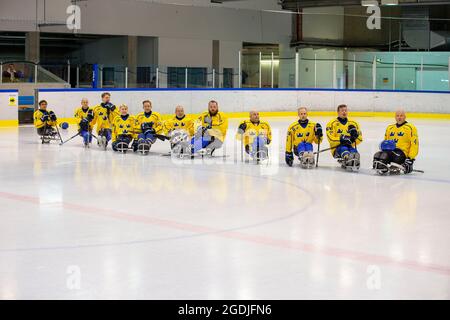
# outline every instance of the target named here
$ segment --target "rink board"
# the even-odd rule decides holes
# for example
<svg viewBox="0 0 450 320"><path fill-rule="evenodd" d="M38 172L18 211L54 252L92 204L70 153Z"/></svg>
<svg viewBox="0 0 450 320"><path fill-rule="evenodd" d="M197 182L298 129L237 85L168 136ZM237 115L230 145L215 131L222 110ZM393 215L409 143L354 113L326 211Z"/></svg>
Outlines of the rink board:
<svg viewBox="0 0 450 320"><path fill-rule="evenodd" d="M0 90L0 126L18 126L18 90Z"/></svg>
<svg viewBox="0 0 450 320"><path fill-rule="evenodd" d="M173 114L176 105L183 105L187 114L198 114L206 110L208 100L217 100L220 106L220 110L227 113L229 117L246 117L249 110L256 109L266 116L293 116L298 106L308 106L311 114L334 116L337 104L347 104L353 116L391 116L390 113L401 107L409 113L414 113L414 117L441 118L450 119L450 92L410 91L339 90L331 89L141 89L124 89L102 88L100 89L41 89L38 93L38 100L44 99L48 101L50 109L54 110L60 119L70 122L73 118L74 109L78 107L83 96L88 98L92 106L99 103L101 93L107 91L112 93L111 101L117 106L123 103L128 104L131 114L136 114L142 110L142 101L148 99L153 102L154 109L164 115ZM17 109L7 105L10 94L17 95L17 91L0 92L2 108L0 112L0 126L17 125Z"/></svg>
<svg viewBox="0 0 450 320"><path fill-rule="evenodd" d="M185 89L86 89L50 89L39 91L39 99L48 100L50 106L60 117L71 118L75 107L80 106L80 102L83 97L89 98L91 106L100 103L100 93L107 91L112 93L111 101L117 106L123 103L128 105L132 114L140 112L142 108L142 101L148 99L152 101L155 110L163 114L173 114L176 105L184 106L186 113L197 114L205 110L209 100L218 100L221 111L229 113L245 113L253 109L263 112L291 112L301 105L309 107L311 111L335 112L337 104L347 104L352 112L391 112L401 107L408 112L417 113L450 114L450 92L420 92L345 90L306 90L300 89L292 90L280 89L262 90L242 89L238 90L208 89L199 90Z"/></svg>

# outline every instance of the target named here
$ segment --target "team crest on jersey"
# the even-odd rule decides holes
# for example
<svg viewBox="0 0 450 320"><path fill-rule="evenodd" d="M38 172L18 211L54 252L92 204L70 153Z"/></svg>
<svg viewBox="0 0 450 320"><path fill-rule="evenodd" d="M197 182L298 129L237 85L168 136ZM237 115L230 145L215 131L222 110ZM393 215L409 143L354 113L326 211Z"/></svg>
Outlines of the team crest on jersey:
<svg viewBox="0 0 450 320"><path fill-rule="evenodd" d="M404 132L398 132L398 136L400 137L404 136Z"/></svg>
<svg viewBox="0 0 450 320"><path fill-rule="evenodd" d="M340 134L343 133L342 129L338 129L337 132L338 133Z"/></svg>

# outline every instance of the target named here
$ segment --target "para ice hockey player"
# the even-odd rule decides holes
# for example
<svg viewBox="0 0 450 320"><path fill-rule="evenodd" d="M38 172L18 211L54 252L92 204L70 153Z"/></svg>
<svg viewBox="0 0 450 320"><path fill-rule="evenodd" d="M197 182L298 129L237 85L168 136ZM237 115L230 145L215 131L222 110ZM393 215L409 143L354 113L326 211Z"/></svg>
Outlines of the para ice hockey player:
<svg viewBox="0 0 450 320"><path fill-rule="evenodd" d="M299 107L298 112L299 120L290 125L287 132L286 143L285 160L288 165L292 166L294 162L294 154L298 157L302 168L312 168L315 164L315 160L313 150L313 143L319 144L323 139L323 131L320 124L309 121L308 116L308 111L306 107Z"/></svg>
<svg viewBox="0 0 450 320"><path fill-rule="evenodd" d="M186 154L190 154L191 150L191 146L190 142L194 134L194 120L191 118L185 115L183 106L178 105L175 109L175 114L173 118L166 120L163 124L165 134L170 137L171 150L171 154L177 156L181 157Z"/></svg>
<svg viewBox="0 0 450 320"><path fill-rule="evenodd" d="M192 153L202 153L211 156L215 150L221 148L225 139L228 127L228 120L223 112L219 111L218 101L212 100L208 104L208 111L202 113L196 122L194 137L191 142L192 146Z"/></svg>
<svg viewBox="0 0 450 320"><path fill-rule="evenodd" d="M268 145L271 143L272 137L270 125L266 122L260 120L259 112L252 110L249 114L250 120L245 120L239 124L236 138L242 141L245 147L246 153L250 155L252 159L254 159L258 161L268 159Z"/></svg>
<svg viewBox="0 0 450 320"><path fill-rule="evenodd" d="M112 137L112 125L115 118L119 113L115 105L110 102L111 93L105 92L101 94L102 102L98 105L94 107L94 119L98 136L98 144L106 150L108 143Z"/></svg>
<svg viewBox="0 0 450 320"><path fill-rule="evenodd" d="M129 115L128 110L128 105L122 104L119 108L120 115L115 118L113 123L112 130L112 149L119 152L126 153L135 135L134 132L134 128L136 120L133 116Z"/></svg>
<svg viewBox="0 0 450 320"><path fill-rule="evenodd" d="M419 140L416 127L412 124L406 121L406 112L402 109L396 110L395 117L396 123L388 126L386 130L384 140L380 145L380 151L374 155L373 163L373 167L379 174L396 173L404 172L406 174L413 172L413 164L418 154L419 148Z"/></svg>
<svg viewBox="0 0 450 320"><path fill-rule="evenodd" d="M61 139L56 137L59 135L55 128L57 125L57 119L56 114L52 111L47 109L47 105L48 105L46 100L41 100L38 104L39 106L38 110L35 111L33 116L34 120L34 125L37 129L37 133L41 138L42 143L48 143L52 140Z"/></svg>
<svg viewBox="0 0 450 320"><path fill-rule="evenodd" d="M155 142L157 138L157 135L161 134L163 130L162 121L161 115L158 112L152 111L152 104L150 100L146 100L142 102L143 106L143 111L136 116L135 131L137 135L137 139L133 145L134 151L139 151L144 154L148 153L151 147Z"/></svg>
<svg viewBox="0 0 450 320"><path fill-rule="evenodd" d="M84 144L87 148L92 141L92 134L93 128L95 124L94 119L94 109L89 107L89 103L87 98L83 98L81 101L81 107L77 108L75 111L74 117L78 120L78 130L79 134L83 139Z"/></svg>
<svg viewBox="0 0 450 320"><path fill-rule="evenodd" d="M343 168L350 170L359 170L360 164L360 155L356 147L358 145L363 141L362 135L358 122L348 119L348 107L344 104L340 104L337 109L338 117L327 124L326 131L328 140L331 148L331 152L334 158L336 158Z"/></svg>

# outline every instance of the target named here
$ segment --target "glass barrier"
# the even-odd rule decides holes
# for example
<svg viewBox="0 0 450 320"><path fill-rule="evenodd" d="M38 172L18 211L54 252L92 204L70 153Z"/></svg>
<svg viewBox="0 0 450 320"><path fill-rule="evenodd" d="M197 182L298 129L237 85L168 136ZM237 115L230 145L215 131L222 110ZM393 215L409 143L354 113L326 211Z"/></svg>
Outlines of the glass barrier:
<svg viewBox="0 0 450 320"><path fill-rule="evenodd" d="M448 63L449 59L448 54L444 53L440 53L433 56L423 55L423 67L419 71L418 75L422 90L439 91L449 91L449 76Z"/></svg>
<svg viewBox="0 0 450 320"><path fill-rule="evenodd" d="M1 83L21 82L42 83L68 83L75 88L91 88L95 86L101 88L240 88L279 88L325 88L348 89L408 90L449 91L449 52L377 52L355 51L340 49L318 49L307 48L299 50L297 54L293 51L284 52L282 57L277 53L245 53L241 55L241 66L237 65L233 68L220 68L216 70L210 67L190 66L173 66L139 65L133 68L122 65L105 65L82 64L84 65L55 63L37 64L24 61L7 61L0 63ZM240 61L238 55L235 61Z"/></svg>
<svg viewBox="0 0 450 320"><path fill-rule="evenodd" d="M295 55L293 56L287 56L276 58L274 60L274 83L273 88L295 88L296 70L295 71L296 65L296 59Z"/></svg>
<svg viewBox="0 0 450 320"><path fill-rule="evenodd" d="M299 68L298 73L299 77L298 84L300 88L316 88L316 66L315 55L312 50L305 50L299 54Z"/></svg>
<svg viewBox="0 0 450 320"><path fill-rule="evenodd" d="M22 82L23 83L31 82L35 82L36 69L35 64L29 62L19 61L9 61L0 63L1 75L1 82L4 83Z"/></svg>
<svg viewBox="0 0 450 320"><path fill-rule="evenodd" d="M23 83L65 83L65 81L59 77L57 73L57 69L54 69L51 71L45 68L44 66L30 62L22 61L8 61L0 63L1 79L0 83L16 83L14 82Z"/></svg>
<svg viewBox="0 0 450 320"><path fill-rule="evenodd" d="M242 57L241 69L242 71L242 88L259 88L260 79L260 61L259 63L260 58L259 54L243 54ZM261 79L262 77L262 71L261 73Z"/></svg>

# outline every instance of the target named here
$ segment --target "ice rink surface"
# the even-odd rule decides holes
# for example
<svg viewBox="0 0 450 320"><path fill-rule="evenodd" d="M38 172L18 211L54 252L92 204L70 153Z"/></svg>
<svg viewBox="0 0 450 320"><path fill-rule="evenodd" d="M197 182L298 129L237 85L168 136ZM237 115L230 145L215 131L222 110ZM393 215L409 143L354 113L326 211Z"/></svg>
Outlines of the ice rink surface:
<svg viewBox="0 0 450 320"><path fill-rule="evenodd" d="M233 136L239 120L231 118L226 150L229 157L178 161L160 155L169 151L168 142L157 141L150 155L120 154L102 151L94 144L91 149L83 149L80 137L63 146L57 144L41 145L32 127L0 128L0 299L118 299L391 299L450 299L450 121L407 119L417 126L420 139L420 152L414 168L426 171L405 176L376 176L371 169L371 159L383 137L385 128L394 119L358 118L365 138L359 148L363 166L358 174L342 171L328 152L321 154L318 169L306 170L287 167L284 162L284 132L295 118L269 118L274 134L271 164L240 163L239 146L233 146ZM332 117L312 117L324 126ZM75 126L62 135L68 139L75 131Z"/></svg>

